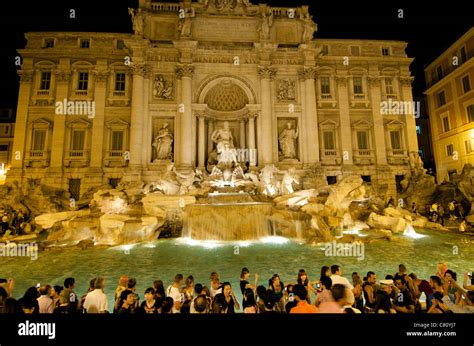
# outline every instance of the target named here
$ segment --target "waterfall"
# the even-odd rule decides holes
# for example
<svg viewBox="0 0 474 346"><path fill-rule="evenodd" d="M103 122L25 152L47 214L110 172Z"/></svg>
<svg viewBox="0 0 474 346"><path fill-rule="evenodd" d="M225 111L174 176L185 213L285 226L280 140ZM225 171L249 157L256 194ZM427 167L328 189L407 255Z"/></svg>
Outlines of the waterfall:
<svg viewBox="0 0 474 346"><path fill-rule="evenodd" d="M222 241L241 240L250 240L270 236L274 230L272 230L273 226L269 220L273 205L270 203L234 203L229 202L218 204L198 204L188 205L185 210L183 235L196 240L218 240Z"/></svg>

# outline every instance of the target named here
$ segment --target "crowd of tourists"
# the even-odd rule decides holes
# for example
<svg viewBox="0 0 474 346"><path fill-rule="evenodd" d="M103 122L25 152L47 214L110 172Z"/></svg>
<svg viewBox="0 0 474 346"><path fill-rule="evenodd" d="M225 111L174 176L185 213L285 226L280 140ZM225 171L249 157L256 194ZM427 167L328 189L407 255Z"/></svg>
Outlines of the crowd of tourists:
<svg viewBox="0 0 474 346"><path fill-rule="evenodd" d="M20 208L19 210L11 209L9 210L4 208L0 208L0 236L18 235L22 235L27 234L31 232L31 228L30 219L29 215Z"/></svg>
<svg viewBox="0 0 474 346"><path fill-rule="evenodd" d="M240 275L240 288L243 298L240 303L236 297L231 282L222 281L218 273L211 273L208 284L196 283L192 275L185 277L181 274L175 275L173 283L166 288L162 280L154 281L141 298L137 290L137 280L126 275L120 276L114 295L114 306L109 306L109 300L104 290L106 283L104 279L99 277L90 281L88 291L80 298L75 291L75 278L65 278L63 286L38 285L27 289L23 297L17 300L12 297L15 283L13 279L0 279L0 313L35 314L51 313L56 314L101 313L132 314L157 314L180 313L184 314L227 313L241 312L270 314L289 313L394 313L402 314L421 313L474 313L474 282L472 273L464 273L462 286L457 283L457 274L448 268L445 263L438 263L436 273L426 279L420 278L413 273L409 274L405 265L400 264L397 273L385 276L381 281L375 272L369 270L363 278L355 271L350 280L343 276L342 268L338 265L323 266L318 280L311 280L304 269L299 270L295 281L285 284L276 273L264 284L259 283L259 276L255 273L252 281L249 269L243 268Z"/></svg>

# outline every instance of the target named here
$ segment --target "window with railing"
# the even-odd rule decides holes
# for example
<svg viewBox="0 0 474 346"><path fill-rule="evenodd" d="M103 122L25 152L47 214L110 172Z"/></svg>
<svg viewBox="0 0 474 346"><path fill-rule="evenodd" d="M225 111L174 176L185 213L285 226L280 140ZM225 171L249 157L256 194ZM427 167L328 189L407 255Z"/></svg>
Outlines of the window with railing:
<svg viewBox="0 0 474 346"><path fill-rule="evenodd" d="M357 131L357 144L359 151L364 150L369 150L368 132L366 131Z"/></svg>
<svg viewBox="0 0 474 346"><path fill-rule="evenodd" d="M109 156L114 157L121 157L123 152L124 136L124 131L117 131L113 130L111 133L111 142L110 146L111 150Z"/></svg>
<svg viewBox="0 0 474 346"><path fill-rule="evenodd" d="M385 81L385 93L388 95L394 95L395 93L393 83L393 78L389 77L386 77L384 81Z"/></svg>
<svg viewBox="0 0 474 346"><path fill-rule="evenodd" d="M88 89L89 73L87 72L79 72L78 77L78 86L77 90L80 91L87 91Z"/></svg>
<svg viewBox="0 0 474 346"><path fill-rule="evenodd" d="M33 132L32 141L32 145L31 150L34 151L41 151L45 150L46 136L46 130L42 129L35 129Z"/></svg>
<svg viewBox="0 0 474 346"><path fill-rule="evenodd" d="M328 94L330 98L331 91L330 86L330 78L328 77L320 77L320 84L322 97L323 99L325 95L327 99L327 96Z"/></svg>
<svg viewBox="0 0 474 346"><path fill-rule="evenodd" d="M90 40L88 39L80 39L80 45L79 43L80 48L90 48Z"/></svg>
<svg viewBox="0 0 474 346"><path fill-rule="evenodd" d="M334 150L335 148L335 136L334 131L324 131L323 134L323 141L324 149L329 150Z"/></svg>
<svg viewBox="0 0 474 346"><path fill-rule="evenodd" d="M49 91L51 84L51 72L49 71L42 71L40 77L40 91Z"/></svg>
<svg viewBox="0 0 474 346"><path fill-rule="evenodd" d="M437 72L437 76L438 80L441 80L443 77L443 69L441 65L439 66L438 66L436 70Z"/></svg>
<svg viewBox="0 0 474 346"><path fill-rule="evenodd" d="M353 92L355 96L364 94L363 93L363 88L362 77L353 77Z"/></svg>
<svg viewBox="0 0 474 346"><path fill-rule="evenodd" d="M117 72L115 75L115 83L114 94L118 96L125 95L125 90L126 74L123 72Z"/></svg>
<svg viewBox="0 0 474 346"><path fill-rule="evenodd" d="M390 135L391 147L393 151L402 149L401 140L401 136L399 131L397 130L393 131L390 131Z"/></svg>

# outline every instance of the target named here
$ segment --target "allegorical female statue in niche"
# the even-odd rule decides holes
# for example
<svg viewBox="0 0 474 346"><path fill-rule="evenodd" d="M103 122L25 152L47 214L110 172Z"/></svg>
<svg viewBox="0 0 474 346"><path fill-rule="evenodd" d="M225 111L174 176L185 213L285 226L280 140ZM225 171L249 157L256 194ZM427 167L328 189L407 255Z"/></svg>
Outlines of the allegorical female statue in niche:
<svg viewBox="0 0 474 346"><path fill-rule="evenodd" d="M281 155L281 159L296 159L296 140L298 137L298 129L292 129L292 123L288 122L285 129L280 133L279 138L280 149Z"/></svg>
<svg viewBox="0 0 474 346"><path fill-rule="evenodd" d="M168 128L169 124L165 122L155 138L152 145L155 151L155 160L162 160L171 159L172 154L172 150L173 136Z"/></svg>

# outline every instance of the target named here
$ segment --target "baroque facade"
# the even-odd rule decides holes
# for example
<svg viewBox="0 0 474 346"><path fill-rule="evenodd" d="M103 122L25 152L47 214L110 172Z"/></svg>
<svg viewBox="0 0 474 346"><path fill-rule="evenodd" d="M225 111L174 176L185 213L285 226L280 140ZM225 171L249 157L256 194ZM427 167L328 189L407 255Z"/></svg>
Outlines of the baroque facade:
<svg viewBox="0 0 474 346"><path fill-rule="evenodd" d="M216 141L212 139L227 128L232 133L230 144L239 149L248 170L258 170L271 163L282 169L293 168L301 172L319 166L331 182L350 173L359 174L376 186L386 188L391 195L396 195L396 181L410 172L409 155L418 151L414 114L384 112L382 104L387 101L413 102L409 66L412 60L405 53L406 43L398 41L317 39L317 28L307 6L288 8L252 4L247 0L201 0L197 2L166 3L140 0L138 9L129 9L133 24L133 34L69 32L31 32L27 34L28 44L20 53L23 58L13 153L20 153L20 159L12 161L8 180L38 179L45 184L68 189L77 197L89 188L106 183L116 184L119 180L151 182L172 162L178 170L200 169L209 171L216 160Z"/></svg>

